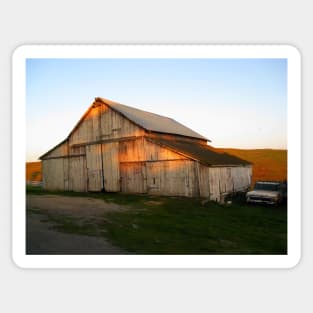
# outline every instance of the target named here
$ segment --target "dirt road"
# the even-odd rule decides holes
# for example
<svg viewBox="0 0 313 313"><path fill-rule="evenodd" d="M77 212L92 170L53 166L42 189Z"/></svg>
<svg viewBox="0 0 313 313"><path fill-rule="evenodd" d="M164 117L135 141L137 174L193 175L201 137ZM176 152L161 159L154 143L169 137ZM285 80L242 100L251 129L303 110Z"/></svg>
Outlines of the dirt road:
<svg viewBox="0 0 313 313"><path fill-rule="evenodd" d="M116 211L127 210L127 207L105 202L99 199L80 197L69 197L53 195L27 195L27 223L26 246L26 254L128 254L120 248L112 245L105 237L103 233L90 236L58 231L56 220L64 218L69 219L74 219L80 223L84 223L87 219L90 223L96 223L102 220L107 212Z"/></svg>

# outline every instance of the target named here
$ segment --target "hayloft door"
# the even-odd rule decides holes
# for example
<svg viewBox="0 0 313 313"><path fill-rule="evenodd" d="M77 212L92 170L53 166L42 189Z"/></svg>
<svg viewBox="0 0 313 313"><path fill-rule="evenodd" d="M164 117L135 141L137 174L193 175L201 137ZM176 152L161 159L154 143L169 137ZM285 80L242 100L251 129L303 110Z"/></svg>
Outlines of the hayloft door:
<svg viewBox="0 0 313 313"><path fill-rule="evenodd" d="M102 191L103 189L103 172L102 163L101 144L92 144L94 145L90 145L86 146L86 151L87 173L87 190L90 191Z"/></svg>

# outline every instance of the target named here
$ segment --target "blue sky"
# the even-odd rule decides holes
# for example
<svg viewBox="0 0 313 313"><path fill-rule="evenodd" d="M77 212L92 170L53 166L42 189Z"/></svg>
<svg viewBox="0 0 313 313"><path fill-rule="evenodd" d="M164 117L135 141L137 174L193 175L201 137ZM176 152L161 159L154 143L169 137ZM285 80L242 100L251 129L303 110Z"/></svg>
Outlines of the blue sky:
<svg viewBox="0 0 313 313"><path fill-rule="evenodd" d="M210 139L213 146L249 149L263 148L286 149L287 143L287 60L283 59L26 59L26 81L27 161L35 161L42 154L65 138L96 97L102 97L141 109L171 117Z"/></svg>

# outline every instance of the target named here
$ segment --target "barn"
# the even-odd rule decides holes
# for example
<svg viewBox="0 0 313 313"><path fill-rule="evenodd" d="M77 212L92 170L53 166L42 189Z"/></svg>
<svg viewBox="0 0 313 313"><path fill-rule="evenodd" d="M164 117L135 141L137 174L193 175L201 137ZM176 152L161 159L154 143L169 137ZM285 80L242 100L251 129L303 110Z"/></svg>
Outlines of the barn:
<svg viewBox="0 0 313 313"><path fill-rule="evenodd" d="M219 152L208 144L208 139L170 118L141 110L102 98L95 98L95 100L75 126L66 139L40 157L42 161L43 185L46 190L54 190L88 192L105 192L144 193L154 195L201 197L216 201L222 201L227 194L249 189L251 181L252 167L250 163L229 154Z"/></svg>

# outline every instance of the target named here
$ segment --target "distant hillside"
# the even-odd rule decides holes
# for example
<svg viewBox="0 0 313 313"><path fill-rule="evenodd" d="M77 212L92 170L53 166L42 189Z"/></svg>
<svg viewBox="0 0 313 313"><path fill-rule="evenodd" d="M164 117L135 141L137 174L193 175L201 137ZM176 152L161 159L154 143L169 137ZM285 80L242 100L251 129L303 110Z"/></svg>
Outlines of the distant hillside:
<svg viewBox="0 0 313 313"><path fill-rule="evenodd" d="M254 150L248 150L236 149L224 148L222 149L215 149L218 151L222 151L236 156L240 158L244 159L253 163L253 172L252 181L253 183L258 180L283 180L287 179L287 150L258 149Z"/></svg>
<svg viewBox="0 0 313 313"><path fill-rule="evenodd" d="M42 180L42 173L41 162L27 162L26 165L26 181L38 181L38 182Z"/></svg>
<svg viewBox="0 0 313 313"><path fill-rule="evenodd" d="M253 163L253 170L252 183L258 180L283 180L287 179L287 150L256 149L256 150L231 149L229 148L215 148L214 150L221 152L225 152L236 156L240 158L244 159ZM41 162L31 162L26 164L26 181L42 181L41 170Z"/></svg>

